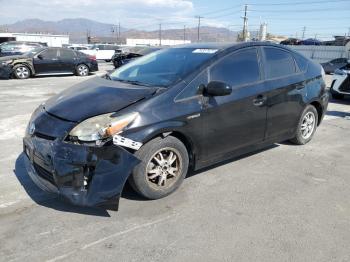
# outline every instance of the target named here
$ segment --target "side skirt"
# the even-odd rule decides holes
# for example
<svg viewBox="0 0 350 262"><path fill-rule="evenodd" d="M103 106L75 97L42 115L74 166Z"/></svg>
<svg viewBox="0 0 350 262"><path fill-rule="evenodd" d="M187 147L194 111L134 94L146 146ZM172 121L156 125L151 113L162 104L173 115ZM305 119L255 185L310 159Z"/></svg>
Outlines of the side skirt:
<svg viewBox="0 0 350 262"><path fill-rule="evenodd" d="M289 135L285 135L277 137L275 137L271 139L263 141L260 143L252 145L229 152L222 155L219 155L216 157L202 161L196 163L194 171L204 168L205 168L218 163L223 162L227 160L233 159L246 154L249 153L261 150L276 143L282 142L294 138Z"/></svg>

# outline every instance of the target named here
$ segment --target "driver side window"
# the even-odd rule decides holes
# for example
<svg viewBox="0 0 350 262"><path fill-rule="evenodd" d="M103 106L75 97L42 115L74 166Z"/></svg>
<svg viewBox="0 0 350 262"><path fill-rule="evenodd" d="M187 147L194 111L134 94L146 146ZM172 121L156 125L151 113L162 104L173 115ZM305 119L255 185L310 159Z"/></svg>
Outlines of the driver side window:
<svg viewBox="0 0 350 262"><path fill-rule="evenodd" d="M183 90L176 98L177 102L178 100L189 99L195 97L196 97L200 94L198 92L199 90L199 86L202 84L207 85L208 83L208 73L207 69L205 69L188 84Z"/></svg>
<svg viewBox="0 0 350 262"><path fill-rule="evenodd" d="M256 48L249 48L240 50L228 55L212 66L210 70L210 81L216 80L217 81L221 81L230 85L234 88L249 84L252 84L260 80L260 71Z"/></svg>

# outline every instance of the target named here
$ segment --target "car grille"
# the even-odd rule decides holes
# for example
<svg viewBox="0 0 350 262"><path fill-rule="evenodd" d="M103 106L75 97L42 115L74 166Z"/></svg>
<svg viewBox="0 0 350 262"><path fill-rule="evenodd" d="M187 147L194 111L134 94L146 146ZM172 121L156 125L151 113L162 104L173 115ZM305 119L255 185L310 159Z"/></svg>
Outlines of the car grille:
<svg viewBox="0 0 350 262"><path fill-rule="evenodd" d="M40 177L48 181L54 185L56 185L53 175L53 174L42 167L34 162L33 165L35 170Z"/></svg>
<svg viewBox="0 0 350 262"><path fill-rule="evenodd" d="M344 92L350 92L350 76L348 75L347 77L340 86L339 89L339 91Z"/></svg>

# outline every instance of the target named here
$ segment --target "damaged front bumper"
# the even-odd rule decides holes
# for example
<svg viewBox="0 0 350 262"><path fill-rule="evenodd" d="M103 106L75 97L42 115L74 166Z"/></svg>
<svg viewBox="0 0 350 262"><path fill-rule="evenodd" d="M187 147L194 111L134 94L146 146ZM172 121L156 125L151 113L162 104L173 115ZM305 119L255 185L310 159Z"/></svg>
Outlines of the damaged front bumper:
<svg viewBox="0 0 350 262"><path fill-rule="evenodd" d="M121 193L125 183L134 167L140 162L133 154L121 147L114 145L94 146L78 145L69 143L55 139L51 140L33 135L27 135L23 140L25 159L25 164L29 175L35 184L45 191L56 193L60 195L74 205L102 207L108 209L117 210Z"/></svg>
<svg viewBox="0 0 350 262"><path fill-rule="evenodd" d="M0 65L0 79L9 79L11 77L12 71L12 66L10 65Z"/></svg>

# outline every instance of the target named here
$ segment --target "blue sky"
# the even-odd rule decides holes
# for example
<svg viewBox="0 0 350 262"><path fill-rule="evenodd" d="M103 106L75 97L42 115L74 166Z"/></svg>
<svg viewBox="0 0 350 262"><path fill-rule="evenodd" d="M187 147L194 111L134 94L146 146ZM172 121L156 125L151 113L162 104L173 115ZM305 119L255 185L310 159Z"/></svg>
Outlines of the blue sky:
<svg viewBox="0 0 350 262"><path fill-rule="evenodd" d="M194 16L199 15L203 16L202 24L206 25L227 27L233 30L240 30L242 26L243 5L248 3L249 28L253 30L258 28L260 22L267 22L269 32L276 34L301 37L303 26L306 26L305 37L313 37L317 34L318 38L325 39L332 38L332 35L343 35L349 31L350 25L350 0L293 0L271 0L265 1L253 0L249 1L237 0L224 0L218 1L206 0L101 0L15 0L0 0L0 24L11 23L28 18L37 18L45 20L59 20L65 18L74 18L81 17L109 23L115 23L121 22L122 27L146 30L155 30L161 22L164 28L182 28L185 24L188 28L196 26L197 22Z"/></svg>

